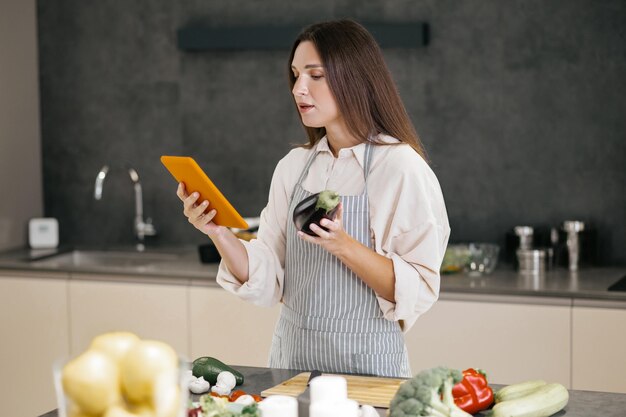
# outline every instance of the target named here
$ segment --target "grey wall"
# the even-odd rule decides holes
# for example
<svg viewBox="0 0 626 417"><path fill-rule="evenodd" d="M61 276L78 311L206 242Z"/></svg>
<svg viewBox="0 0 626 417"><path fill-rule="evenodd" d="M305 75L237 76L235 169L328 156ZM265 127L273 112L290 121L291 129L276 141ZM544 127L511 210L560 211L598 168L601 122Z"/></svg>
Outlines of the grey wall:
<svg viewBox="0 0 626 417"><path fill-rule="evenodd" d="M161 154L193 155L244 216L256 216L265 205L273 167L292 145L305 139L292 105L285 74L287 51L253 51L185 53L176 48L175 30L196 20L215 25L302 23L340 17L391 22L426 20L432 25L432 41L428 47L384 52L409 112L425 144L445 194L452 230L451 241L492 241L504 244L505 232L516 224L556 225L566 219L583 219L597 228L603 263L626 263L626 117L626 2L620 0L498 1L424 1L344 0L308 2L262 1L93 1L38 1L45 203L46 215L59 217L64 243L106 245L130 242L133 205L131 184L122 168L126 163L136 168L144 182L145 212L153 217L163 244L197 243L205 240L183 218L173 182L158 160ZM98 169L105 163L120 167L109 174L101 203L93 200L93 183Z"/></svg>

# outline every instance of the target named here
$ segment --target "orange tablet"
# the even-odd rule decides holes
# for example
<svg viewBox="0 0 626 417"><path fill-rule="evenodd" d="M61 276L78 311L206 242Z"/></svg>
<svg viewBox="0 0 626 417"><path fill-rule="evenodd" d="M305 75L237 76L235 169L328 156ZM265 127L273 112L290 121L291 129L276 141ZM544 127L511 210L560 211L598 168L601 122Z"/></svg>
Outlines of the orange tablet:
<svg viewBox="0 0 626 417"><path fill-rule="evenodd" d="M214 223L223 226L244 229L248 229L248 225L245 221L219 190L195 161L192 157L168 156L161 156L161 161L178 182L184 182L187 193L199 192L200 196L198 202L208 200L210 204L209 207L217 210L216 216L212 219Z"/></svg>

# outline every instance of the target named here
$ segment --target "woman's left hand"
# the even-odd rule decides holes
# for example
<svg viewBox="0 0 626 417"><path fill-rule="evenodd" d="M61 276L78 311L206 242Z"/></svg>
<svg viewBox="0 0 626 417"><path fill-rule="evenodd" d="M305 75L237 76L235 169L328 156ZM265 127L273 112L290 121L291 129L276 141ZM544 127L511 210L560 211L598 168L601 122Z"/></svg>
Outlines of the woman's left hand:
<svg viewBox="0 0 626 417"><path fill-rule="evenodd" d="M332 254L337 255L343 250L345 250L347 246L352 239L344 230L342 224L342 217L343 207L340 201L339 207L336 213L335 220L330 220L325 218L320 221L320 223L326 230L316 224L312 223L309 228L318 236L311 236L300 231L297 233L300 238L308 242L319 245Z"/></svg>

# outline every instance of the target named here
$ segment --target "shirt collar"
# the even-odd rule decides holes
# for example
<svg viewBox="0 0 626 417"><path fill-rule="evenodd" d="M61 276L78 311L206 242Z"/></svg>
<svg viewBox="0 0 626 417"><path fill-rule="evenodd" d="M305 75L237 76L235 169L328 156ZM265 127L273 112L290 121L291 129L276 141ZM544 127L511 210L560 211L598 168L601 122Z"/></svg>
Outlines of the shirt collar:
<svg viewBox="0 0 626 417"><path fill-rule="evenodd" d="M349 157L354 157L362 168L364 167L364 162L366 142L363 142L359 144L349 148L345 148L341 150L338 156L338 159ZM315 152L323 152L333 156L332 152L328 143L327 137L325 136L319 140L315 147Z"/></svg>

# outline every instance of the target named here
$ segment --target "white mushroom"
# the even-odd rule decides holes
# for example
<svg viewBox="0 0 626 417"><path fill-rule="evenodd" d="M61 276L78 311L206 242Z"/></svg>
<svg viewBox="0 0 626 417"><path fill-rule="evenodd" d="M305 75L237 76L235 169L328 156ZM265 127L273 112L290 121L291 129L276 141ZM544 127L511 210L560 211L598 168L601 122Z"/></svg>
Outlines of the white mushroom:
<svg viewBox="0 0 626 417"><path fill-rule="evenodd" d="M233 389L236 385L236 378L231 372L225 371L218 373L217 381L216 385L222 387L220 388L228 389L229 391Z"/></svg>
<svg viewBox="0 0 626 417"><path fill-rule="evenodd" d="M190 382L188 386L190 391L195 394L202 394L208 392L211 387L209 382L204 379L204 377L200 377L195 379L195 380Z"/></svg>
<svg viewBox="0 0 626 417"><path fill-rule="evenodd" d="M219 385L214 385L211 389L211 391L218 394L219 395L229 395L231 391L231 389L225 388Z"/></svg>

